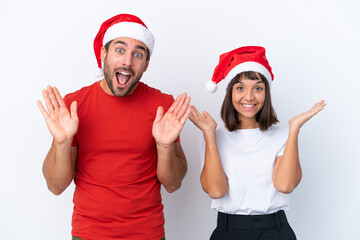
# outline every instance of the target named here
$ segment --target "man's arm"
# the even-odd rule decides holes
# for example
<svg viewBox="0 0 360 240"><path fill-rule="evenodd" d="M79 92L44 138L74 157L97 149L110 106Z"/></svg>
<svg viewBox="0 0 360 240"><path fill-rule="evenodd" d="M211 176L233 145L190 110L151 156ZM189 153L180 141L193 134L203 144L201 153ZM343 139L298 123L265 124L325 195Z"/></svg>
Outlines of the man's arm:
<svg viewBox="0 0 360 240"><path fill-rule="evenodd" d="M174 142L178 137L191 110L189 107L190 98L184 93L178 97L165 114L164 113L164 109L161 107L158 108L153 125L152 133L156 141L158 161L157 172L157 176L160 181L168 192L173 192L179 188L184 177L187 171L187 164L185 155L179 142Z"/></svg>
<svg viewBox="0 0 360 240"><path fill-rule="evenodd" d="M43 173L47 183L48 188L54 195L59 195L69 186L75 175L75 169L77 154L77 147L66 146L54 144L50 149L44 161L43 166Z"/></svg>
<svg viewBox="0 0 360 240"><path fill-rule="evenodd" d="M50 191L57 195L61 194L71 182L75 174L75 166L77 155L77 147L72 147L71 145L74 137L78 129L79 120L77 114L77 104L75 101L71 103L70 112L66 106L65 103L58 90L54 87L47 86L47 89L42 91L47 110L39 100L37 104L46 122L48 128L53 137L53 145L50 149L44 161L43 168L43 173Z"/></svg>
<svg viewBox="0 0 360 240"><path fill-rule="evenodd" d="M180 188L183 179L187 171L187 163L185 155L181 146L180 142L176 142L169 146L164 146L157 143L158 164L157 169L157 176L160 182L165 188L169 193L173 192Z"/></svg>

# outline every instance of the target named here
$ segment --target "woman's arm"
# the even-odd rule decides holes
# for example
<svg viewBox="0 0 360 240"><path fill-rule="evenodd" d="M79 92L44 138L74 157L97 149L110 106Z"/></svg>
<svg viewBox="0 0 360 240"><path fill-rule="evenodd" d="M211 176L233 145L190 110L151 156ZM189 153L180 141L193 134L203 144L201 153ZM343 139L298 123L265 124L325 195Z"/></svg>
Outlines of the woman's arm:
<svg viewBox="0 0 360 240"><path fill-rule="evenodd" d="M194 106L191 106L191 112L189 116L190 120L203 132L205 140L205 155L204 164L201 175L201 182L203 189L211 198L215 199L223 197L228 191L228 180L226 175L223 169L217 145L216 140L216 129L217 125L213 118L206 112L203 112L203 116Z"/></svg>
<svg viewBox="0 0 360 240"><path fill-rule="evenodd" d="M302 172L300 163L299 159L298 148L298 137L300 129L304 123L305 123L309 120L326 106L326 103L322 100L314 105L311 109L293 118L289 122L289 135L285 147L283 156L279 156L276 160L273 172L273 183L275 187L279 192L286 193L291 193L296 187L299 183L302 177Z"/></svg>

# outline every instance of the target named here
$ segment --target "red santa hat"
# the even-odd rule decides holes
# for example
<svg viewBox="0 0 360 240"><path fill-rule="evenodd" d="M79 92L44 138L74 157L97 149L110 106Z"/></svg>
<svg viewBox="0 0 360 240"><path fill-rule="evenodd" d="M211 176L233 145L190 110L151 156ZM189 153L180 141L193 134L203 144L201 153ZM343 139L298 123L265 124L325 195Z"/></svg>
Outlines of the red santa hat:
<svg viewBox="0 0 360 240"><path fill-rule="evenodd" d="M257 46L245 46L231 51L223 54L220 57L219 63L215 68L213 75L212 80L206 83L206 89L212 93L216 91L219 82L223 81L227 86L232 79L238 74L242 72L248 71L252 71L260 73L265 76L270 86L274 76L265 55L265 48Z"/></svg>
<svg viewBox="0 0 360 240"><path fill-rule="evenodd" d="M152 33L148 29L141 19L133 15L127 14L119 14L105 21L101 26L97 35L94 40L94 50L99 70L97 76L102 77L103 73L101 59L101 48L111 41L117 38L122 37L127 37L135 39L140 41L144 43L149 50L150 55L152 54L154 47L155 39Z"/></svg>

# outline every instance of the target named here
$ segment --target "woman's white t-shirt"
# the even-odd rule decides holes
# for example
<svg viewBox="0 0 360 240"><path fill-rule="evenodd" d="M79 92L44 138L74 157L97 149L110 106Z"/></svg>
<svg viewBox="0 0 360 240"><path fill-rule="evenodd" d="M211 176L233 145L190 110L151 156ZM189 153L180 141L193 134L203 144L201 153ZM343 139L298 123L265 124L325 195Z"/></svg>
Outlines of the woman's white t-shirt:
<svg viewBox="0 0 360 240"><path fill-rule="evenodd" d="M219 199L213 199L211 207L218 211L231 214L242 214L249 215L268 214L273 213L279 210L287 210L289 205L288 195L278 192L274 186L272 180L272 175L275 161L277 157L283 155L284 148L288 135L288 128L282 128L278 125L274 125L264 132L259 129L241 129L231 132L224 127L216 129L216 138L222 164L228 179L229 189L225 196ZM202 138L201 145L201 158L204 162L205 148L205 142Z"/></svg>

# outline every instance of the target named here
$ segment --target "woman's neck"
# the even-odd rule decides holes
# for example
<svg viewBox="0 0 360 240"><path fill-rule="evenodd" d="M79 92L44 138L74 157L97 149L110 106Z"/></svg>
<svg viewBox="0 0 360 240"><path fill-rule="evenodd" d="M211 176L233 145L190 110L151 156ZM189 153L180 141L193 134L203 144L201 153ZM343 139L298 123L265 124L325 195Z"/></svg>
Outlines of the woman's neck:
<svg viewBox="0 0 360 240"><path fill-rule="evenodd" d="M259 124L254 117L254 119L248 119L244 118L246 119L240 119L240 123L238 125L237 129L250 129L259 128Z"/></svg>

